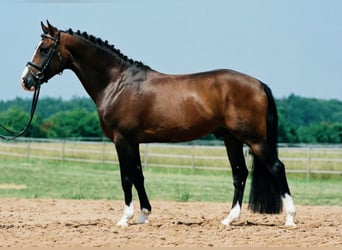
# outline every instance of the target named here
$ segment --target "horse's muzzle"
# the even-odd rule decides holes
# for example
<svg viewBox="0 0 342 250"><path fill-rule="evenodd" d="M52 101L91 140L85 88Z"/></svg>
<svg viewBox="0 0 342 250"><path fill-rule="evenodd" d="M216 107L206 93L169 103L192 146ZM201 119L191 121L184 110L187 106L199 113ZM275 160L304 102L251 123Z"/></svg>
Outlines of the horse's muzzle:
<svg viewBox="0 0 342 250"><path fill-rule="evenodd" d="M27 91L34 91L35 89L36 88L32 85L33 86L29 86L25 83L24 79L22 79L21 84L22 88Z"/></svg>
<svg viewBox="0 0 342 250"><path fill-rule="evenodd" d="M21 77L21 85L24 90L31 91L33 91L37 88L35 87L39 84L36 81L36 80L29 71L27 67L26 67Z"/></svg>

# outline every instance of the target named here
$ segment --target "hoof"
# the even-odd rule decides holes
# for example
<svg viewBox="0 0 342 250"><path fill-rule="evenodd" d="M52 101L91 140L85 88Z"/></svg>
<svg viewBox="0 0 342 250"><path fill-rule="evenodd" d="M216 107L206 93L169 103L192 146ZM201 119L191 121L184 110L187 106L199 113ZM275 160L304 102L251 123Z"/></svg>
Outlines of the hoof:
<svg viewBox="0 0 342 250"><path fill-rule="evenodd" d="M237 221L241 218L240 217L241 209L239 204L236 204L232 209L229 214L225 219L221 221L221 224L226 225L231 225L232 222Z"/></svg>
<svg viewBox="0 0 342 250"><path fill-rule="evenodd" d="M146 209L144 207L141 211L140 215L137 221L138 224L145 224L149 222L148 219L148 217L151 213L152 212Z"/></svg>
<svg viewBox="0 0 342 250"><path fill-rule="evenodd" d="M128 227L128 221L127 221L120 219L122 220L118 221L116 225L122 228Z"/></svg>
<svg viewBox="0 0 342 250"><path fill-rule="evenodd" d="M297 227L297 226L293 220L294 219L288 219L285 224L286 227Z"/></svg>
<svg viewBox="0 0 342 250"><path fill-rule="evenodd" d="M226 219L222 220L221 223L222 224L226 226L229 226L231 222L230 223L230 219L229 221L227 217Z"/></svg>
<svg viewBox="0 0 342 250"><path fill-rule="evenodd" d="M227 218L221 221L221 224L228 226L230 226L232 222L240 220L239 219L239 217L235 218L231 218L229 215Z"/></svg>
<svg viewBox="0 0 342 250"><path fill-rule="evenodd" d="M124 211L124 213L122 217L117 223L116 225L120 227L126 227L130 224L127 223L133 218L134 214L134 207L132 202L129 206L125 206Z"/></svg>

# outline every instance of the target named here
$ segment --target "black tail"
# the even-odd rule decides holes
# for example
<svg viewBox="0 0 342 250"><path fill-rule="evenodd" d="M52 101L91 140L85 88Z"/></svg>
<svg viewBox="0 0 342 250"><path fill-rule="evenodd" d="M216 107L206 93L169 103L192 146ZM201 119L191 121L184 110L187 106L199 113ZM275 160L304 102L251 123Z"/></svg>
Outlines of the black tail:
<svg viewBox="0 0 342 250"><path fill-rule="evenodd" d="M281 195L277 184L274 178L269 170L266 165L254 156L252 179L250 196L249 203L249 207L253 212L273 214L282 212L282 204ZM265 156L261 157L272 161L276 161L278 157L277 149L278 127L278 121L277 110L275 102L271 91L269 87L265 84L261 83L267 96L268 103L267 118L267 145L264 151Z"/></svg>

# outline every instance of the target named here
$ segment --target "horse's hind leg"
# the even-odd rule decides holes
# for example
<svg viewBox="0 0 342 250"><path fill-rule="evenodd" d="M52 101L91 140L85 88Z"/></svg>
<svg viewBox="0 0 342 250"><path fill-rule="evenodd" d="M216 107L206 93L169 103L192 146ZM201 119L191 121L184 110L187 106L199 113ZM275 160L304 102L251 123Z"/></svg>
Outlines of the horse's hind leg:
<svg viewBox="0 0 342 250"><path fill-rule="evenodd" d="M227 152L232 169L234 190L234 195L232 204L232 208L227 218L224 219L221 223L225 225L230 225L234 221L238 220L240 216L241 209L246 180L248 173L243 153L243 143L238 140L233 136L229 134L223 136Z"/></svg>
<svg viewBox="0 0 342 250"><path fill-rule="evenodd" d="M275 163L272 166L272 172L274 175L276 179L279 184L280 188L282 201L286 216L285 226L296 226L296 225L294 221L295 211L293 200L291 196L286 177L284 164L278 159L277 159Z"/></svg>
<svg viewBox="0 0 342 250"><path fill-rule="evenodd" d="M290 192L286 177L284 164L279 160L276 149L264 144L253 144L251 148L255 157L254 161L252 185L251 186L250 207L254 212L267 213L277 213L281 212L281 200L282 200L286 215L286 219L285 226L295 226L294 220L295 210L294 204Z"/></svg>

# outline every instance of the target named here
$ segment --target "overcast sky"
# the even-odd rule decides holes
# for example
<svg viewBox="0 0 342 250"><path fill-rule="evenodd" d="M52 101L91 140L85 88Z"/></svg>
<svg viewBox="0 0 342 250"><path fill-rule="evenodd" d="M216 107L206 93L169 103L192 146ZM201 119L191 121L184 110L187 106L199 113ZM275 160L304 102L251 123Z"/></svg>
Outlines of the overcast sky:
<svg viewBox="0 0 342 250"><path fill-rule="evenodd" d="M0 100L13 99L17 96L31 98L32 94L22 90L18 81L26 63L30 60L41 35L40 21L48 19L50 23L63 30L70 28L87 32L110 42L130 58L141 61L158 71L171 74L199 72L219 68L229 68L249 74L268 84L277 98L286 97L292 93L300 96L327 99L342 99L342 1L338 0L179 0L156 0L42 1L6 0L1 2L0 29L1 34L0 59L1 86ZM74 96L87 96L81 84L72 72L66 70L62 76L56 76L41 88L41 96L60 97L68 99Z"/></svg>

